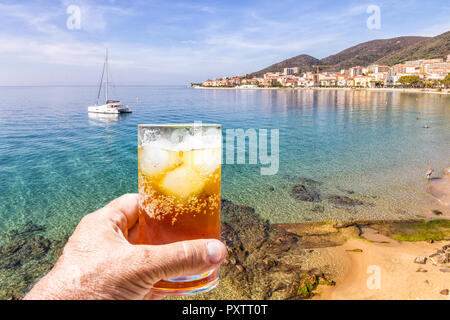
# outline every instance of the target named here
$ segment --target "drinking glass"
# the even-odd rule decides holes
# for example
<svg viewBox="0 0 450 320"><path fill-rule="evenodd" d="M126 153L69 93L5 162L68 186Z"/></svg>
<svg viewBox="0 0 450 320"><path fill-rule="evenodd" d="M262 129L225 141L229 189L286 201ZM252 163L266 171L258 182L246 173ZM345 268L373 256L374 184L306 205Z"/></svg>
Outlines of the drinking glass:
<svg viewBox="0 0 450 320"><path fill-rule="evenodd" d="M161 245L185 240L213 238L220 239L220 191L222 147L222 134L221 125L217 124L142 124L138 126L138 168L139 190L139 244ZM215 287L219 280L219 272L218 268L199 275L188 275L173 279L164 279L155 284L151 290L154 294L165 295L183 295L192 294L209 290Z"/></svg>

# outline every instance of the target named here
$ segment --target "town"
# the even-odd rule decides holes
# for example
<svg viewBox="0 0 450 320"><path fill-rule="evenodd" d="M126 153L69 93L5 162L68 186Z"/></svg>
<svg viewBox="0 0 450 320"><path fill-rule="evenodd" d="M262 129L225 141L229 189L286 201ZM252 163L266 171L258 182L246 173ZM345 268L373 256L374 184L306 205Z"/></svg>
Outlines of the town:
<svg viewBox="0 0 450 320"><path fill-rule="evenodd" d="M292 67L284 68L282 72L267 72L261 77L254 77L247 75L208 80L197 86L206 87L233 87L242 88L275 87L342 87L365 88L398 87L427 88L446 88L450 87L450 54L448 54L445 62L443 58L414 60L391 66L372 64L365 67L360 66L356 66L346 69L342 69L339 73L333 72L320 71L320 69L327 66L313 65L315 72L309 71L303 72L297 67Z"/></svg>

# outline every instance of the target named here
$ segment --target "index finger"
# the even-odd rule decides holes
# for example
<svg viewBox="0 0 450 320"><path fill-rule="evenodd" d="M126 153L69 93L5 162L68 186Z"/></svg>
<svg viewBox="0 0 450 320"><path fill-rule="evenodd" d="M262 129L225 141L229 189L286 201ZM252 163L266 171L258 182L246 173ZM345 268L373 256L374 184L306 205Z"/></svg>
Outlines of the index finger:
<svg viewBox="0 0 450 320"><path fill-rule="evenodd" d="M104 209L112 208L117 210L105 210L107 216L112 220L118 222L120 228L125 232L132 228L136 223L138 219L138 209L139 207L138 194L134 193L135 194L126 194L110 202Z"/></svg>

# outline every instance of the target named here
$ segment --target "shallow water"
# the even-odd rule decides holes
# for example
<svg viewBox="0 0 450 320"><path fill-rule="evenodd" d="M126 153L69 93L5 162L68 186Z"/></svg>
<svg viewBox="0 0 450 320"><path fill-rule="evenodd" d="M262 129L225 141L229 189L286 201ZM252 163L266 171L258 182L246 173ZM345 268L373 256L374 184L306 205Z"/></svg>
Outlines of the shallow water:
<svg viewBox="0 0 450 320"><path fill-rule="evenodd" d="M425 172L432 167L437 175L450 165L450 97L442 95L356 91L312 90L199 90L183 87L123 87L115 88L116 95L133 109L133 114L117 117L88 115L87 107L96 95L97 87L0 87L0 230L12 229L15 225L29 220L47 226L47 234L52 238L71 231L83 215L100 207L121 194L128 192L137 192L137 123L183 123L197 121L223 124L223 128L274 128L280 130L280 171L274 176L261 176L258 165L223 165L222 188L223 198L254 207L259 214L273 222L296 222L303 221L402 218L412 217L429 210L436 202L425 190ZM290 195L291 186L302 183L300 177L316 180L322 201L314 203L295 200ZM363 201L364 205L344 206L335 205L326 198L332 195L343 195ZM318 205L323 206L323 210L311 210ZM431 129L423 129L424 124L429 124Z"/></svg>

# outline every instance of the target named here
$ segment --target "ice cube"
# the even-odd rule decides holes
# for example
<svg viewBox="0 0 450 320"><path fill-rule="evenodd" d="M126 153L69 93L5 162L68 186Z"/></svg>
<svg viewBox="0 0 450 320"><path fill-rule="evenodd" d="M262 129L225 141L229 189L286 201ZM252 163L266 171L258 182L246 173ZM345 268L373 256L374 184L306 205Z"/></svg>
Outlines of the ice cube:
<svg viewBox="0 0 450 320"><path fill-rule="evenodd" d="M201 174L207 176L208 176L215 172L219 167L221 163L221 148L210 148L206 149L193 150L185 153L183 157L184 164L193 168Z"/></svg>
<svg viewBox="0 0 450 320"><path fill-rule="evenodd" d="M163 191L168 194L176 197L182 199L186 199L191 196L199 194L203 189L205 185L206 181L199 172L195 171L191 166L183 165L166 174L160 186Z"/></svg>
<svg viewBox="0 0 450 320"><path fill-rule="evenodd" d="M163 173L175 167L179 161L178 156L178 152L165 150L163 149L147 146L141 148L139 163L140 168L145 175L154 175Z"/></svg>

